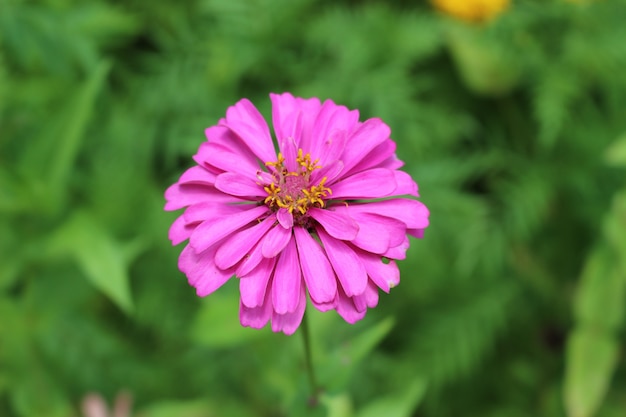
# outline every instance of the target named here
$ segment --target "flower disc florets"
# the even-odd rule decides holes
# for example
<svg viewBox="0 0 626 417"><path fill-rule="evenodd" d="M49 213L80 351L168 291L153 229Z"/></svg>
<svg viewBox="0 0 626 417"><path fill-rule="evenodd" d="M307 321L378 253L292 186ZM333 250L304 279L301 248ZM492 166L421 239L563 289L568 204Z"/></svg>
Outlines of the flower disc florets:
<svg viewBox="0 0 626 417"><path fill-rule="evenodd" d="M362 319L368 309L377 305L379 288L386 292L399 283L399 271L395 261L405 258L409 243L408 235L421 238L428 223L428 209L417 199L417 185L409 175L399 169L403 164L395 156L395 144L390 138L390 128L377 118L360 122L358 112L328 101L298 98L287 94L271 94L275 143L263 117L249 100L243 99L228 109L225 118L206 130L208 141L203 143L194 157L197 165L189 169L166 192L166 210L186 209L172 225L169 234L174 245L189 240L179 258L179 267L200 296L209 295L234 276L238 278L240 294L240 320L243 325L259 328L271 321L272 330L292 334L300 325L308 300L320 311L334 310L350 324Z"/></svg>
<svg viewBox="0 0 626 417"><path fill-rule="evenodd" d="M323 185L327 178L323 176L318 185L310 185L310 178L313 171L322 167L317 164L319 160L311 161L310 153L303 155L303 151L299 148L296 160L296 171L290 171L285 167L283 153L278 153L278 160L274 162L265 162L267 167L272 169L272 182L264 188L268 195L263 202L274 212L282 208L287 209L294 217L294 223L303 226L309 225L307 212L310 207L323 208L325 204L323 199L332 193L331 189Z"/></svg>

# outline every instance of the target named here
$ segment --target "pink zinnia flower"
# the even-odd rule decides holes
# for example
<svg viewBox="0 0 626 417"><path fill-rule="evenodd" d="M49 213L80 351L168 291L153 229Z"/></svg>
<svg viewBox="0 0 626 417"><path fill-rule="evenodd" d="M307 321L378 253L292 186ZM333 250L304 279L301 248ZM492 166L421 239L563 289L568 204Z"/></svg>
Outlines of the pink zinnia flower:
<svg viewBox="0 0 626 417"><path fill-rule="evenodd" d="M428 208L410 196L418 197L417 185L406 172L397 170L404 164L395 157L396 144L390 139L390 127L375 118L360 122L358 112L326 100L297 98L286 94L271 94L273 125L279 151L278 155L266 121L250 101L245 98L228 109L225 118L206 130L208 141L201 144L194 158L197 165L189 169L166 192L166 210L187 209L171 226L169 237L175 245L189 239L179 258L179 267L200 296L211 294L234 275L239 279L241 325L262 328L271 320L273 330L291 334L300 326L308 298L317 309L323 311L334 309L350 324L362 319L368 307L377 306L379 288L386 292L399 283L399 270L394 260L403 259L410 242L406 234L421 238L428 223Z"/></svg>

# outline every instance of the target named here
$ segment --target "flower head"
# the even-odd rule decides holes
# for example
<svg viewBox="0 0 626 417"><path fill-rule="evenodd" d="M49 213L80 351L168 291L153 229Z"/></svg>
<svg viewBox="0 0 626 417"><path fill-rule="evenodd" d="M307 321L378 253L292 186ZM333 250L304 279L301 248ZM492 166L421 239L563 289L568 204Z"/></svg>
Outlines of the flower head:
<svg viewBox="0 0 626 417"><path fill-rule="evenodd" d="M395 143L389 138L390 130L379 118L360 122L358 112L328 101L298 98L286 93L271 95L273 124L278 150L277 154L267 122L250 101L243 99L227 110L226 117L205 131L208 141L201 144L194 160L198 164L187 170L166 192L166 210L186 209L170 228L169 236L174 245L189 240L179 257L179 267L200 296L211 294L233 276L238 277L240 290L240 321L245 326L261 328L271 320L273 330L292 334L301 322L308 299L320 311L334 309L348 322L353 323L364 317L367 308L377 306L379 288L386 292L399 283L399 273L395 260L404 258L409 245L407 234L420 238L428 224L428 208L413 198L418 196L416 183L400 167L404 164L395 157Z"/></svg>
<svg viewBox="0 0 626 417"><path fill-rule="evenodd" d="M442 11L458 19L471 22L484 22L492 20L509 7L510 0L432 0L436 7Z"/></svg>

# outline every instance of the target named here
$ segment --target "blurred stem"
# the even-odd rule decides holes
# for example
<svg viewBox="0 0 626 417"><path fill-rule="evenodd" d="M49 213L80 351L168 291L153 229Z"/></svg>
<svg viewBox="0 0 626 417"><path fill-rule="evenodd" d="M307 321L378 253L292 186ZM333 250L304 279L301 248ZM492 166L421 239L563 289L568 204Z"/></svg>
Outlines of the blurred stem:
<svg viewBox="0 0 626 417"><path fill-rule="evenodd" d="M313 365L312 356L312 352L310 340L310 331L309 327L308 316L305 311L302 322L301 326L305 352L305 360L308 377L311 390L310 404L313 406L316 406L318 402L318 398L319 390L316 379Z"/></svg>

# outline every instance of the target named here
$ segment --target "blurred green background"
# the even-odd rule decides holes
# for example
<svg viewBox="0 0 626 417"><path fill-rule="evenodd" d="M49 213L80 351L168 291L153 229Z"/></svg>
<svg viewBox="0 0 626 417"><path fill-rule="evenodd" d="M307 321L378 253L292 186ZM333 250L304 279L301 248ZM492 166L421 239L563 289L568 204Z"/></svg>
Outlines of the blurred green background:
<svg viewBox="0 0 626 417"><path fill-rule="evenodd" d="M226 0L160 1L0 0L0 417L81 417L80 404L87 392L98 392L110 403L122 389L134 397L134 417L308 416L351 417L626 416L626 367L623 360L626 247L626 1L616 0L582 2L517 0L490 21L469 23L438 12L429 2L368 0ZM269 117L269 92L329 98L389 123L406 170L419 182L422 199L432 212L424 240L414 240L402 267L401 283L356 325L348 325L335 314L310 310L315 366L325 393L317 407L309 407L302 338L239 327L238 290L235 280L205 299L199 299L176 267L180 247L170 247L166 230L179 213L163 213L163 191L192 163L191 156L204 138L204 129L213 124L239 99L247 96Z"/></svg>

